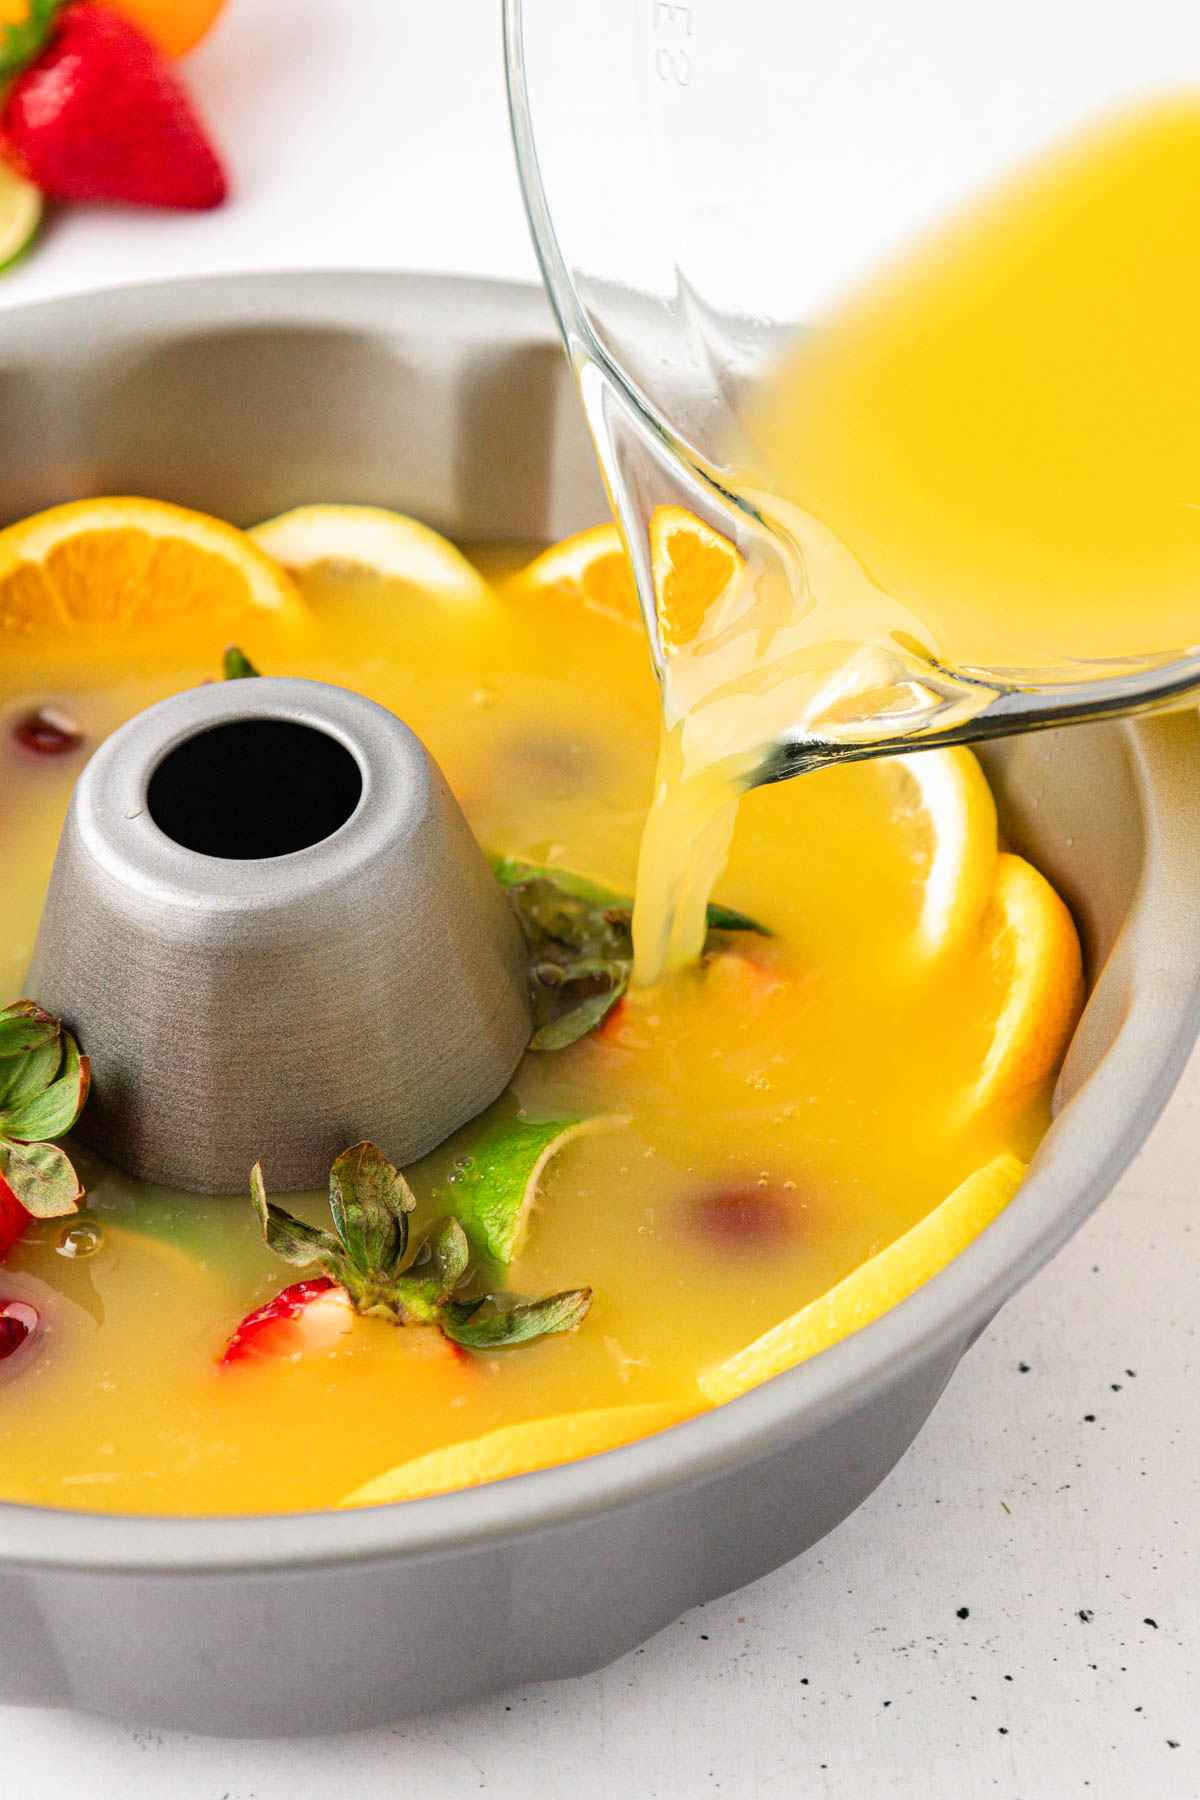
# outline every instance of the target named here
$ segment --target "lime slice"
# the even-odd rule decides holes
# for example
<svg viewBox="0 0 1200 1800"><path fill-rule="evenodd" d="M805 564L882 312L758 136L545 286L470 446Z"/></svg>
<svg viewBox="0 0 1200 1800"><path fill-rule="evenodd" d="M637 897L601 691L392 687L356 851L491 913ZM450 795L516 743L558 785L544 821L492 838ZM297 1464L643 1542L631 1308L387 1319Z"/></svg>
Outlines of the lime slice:
<svg viewBox="0 0 1200 1800"><path fill-rule="evenodd" d="M36 235L42 217L43 203L40 191L32 184L6 165L0 162L0 270L6 269L18 260Z"/></svg>
<svg viewBox="0 0 1200 1800"><path fill-rule="evenodd" d="M530 1122L512 1120L486 1133L474 1144L453 1199L453 1213L464 1230L473 1253L496 1266L507 1267L517 1253L547 1165L567 1143L608 1120Z"/></svg>

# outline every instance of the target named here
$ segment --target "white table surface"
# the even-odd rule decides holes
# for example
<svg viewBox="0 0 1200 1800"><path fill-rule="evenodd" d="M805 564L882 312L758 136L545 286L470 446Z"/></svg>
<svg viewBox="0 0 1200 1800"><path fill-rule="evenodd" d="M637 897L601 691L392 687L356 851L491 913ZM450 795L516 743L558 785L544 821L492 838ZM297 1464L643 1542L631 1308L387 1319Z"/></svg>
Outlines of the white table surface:
<svg viewBox="0 0 1200 1800"><path fill-rule="evenodd" d="M624 1661L593 1677L503 1695L471 1708L344 1740L234 1743L131 1730L68 1714L0 1708L0 1786L5 1794L107 1800L326 1800L330 1794L561 1797L740 1795L849 1800L1060 1800L1193 1799L1200 1794L1200 1453L1196 1428L1200 1291L1195 1169L1200 1126L1200 1060L1196 1060L1146 1150L1095 1220L1004 1313L970 1354L915 1448L860 1512L806 1557L740 1594L688 1615ZM237 200L217 215L169 218L76 210L57 219L29 261L0 282L0 305L121 281L201 272L296 266L416 267L532 278L533 269L507 143L496 0L232 0L226 20L190 63L190 76L237 171Z"/></svg>

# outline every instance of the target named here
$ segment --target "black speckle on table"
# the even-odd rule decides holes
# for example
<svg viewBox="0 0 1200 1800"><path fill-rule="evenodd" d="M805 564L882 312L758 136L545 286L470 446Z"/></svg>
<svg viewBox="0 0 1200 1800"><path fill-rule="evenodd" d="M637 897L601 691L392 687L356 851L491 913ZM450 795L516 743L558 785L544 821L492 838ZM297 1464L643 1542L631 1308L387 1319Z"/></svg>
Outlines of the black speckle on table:
<svg viewBox="0 0 1200 1800"><path fill-rule="evenodd" d="M965 1605L957 1608L957 1617L964 1620L969 1617L970 1609Z"/></svg>
<svg viewBox="0 0 1200 1800"><path fill-rule="evenodd" d="M1092 1609L1079 1609L1077 1616L1081 1622L1088 1623L1092 1621L1094 1615Z"/></svg>
<svg viewBox="0 0 1200 1800"><path fill-rule="evenodd" d="M1146 1617L1143 1621L1144 1624L1156 1630L1158 1629L1157 1621L1151 1617Z"/></svg>

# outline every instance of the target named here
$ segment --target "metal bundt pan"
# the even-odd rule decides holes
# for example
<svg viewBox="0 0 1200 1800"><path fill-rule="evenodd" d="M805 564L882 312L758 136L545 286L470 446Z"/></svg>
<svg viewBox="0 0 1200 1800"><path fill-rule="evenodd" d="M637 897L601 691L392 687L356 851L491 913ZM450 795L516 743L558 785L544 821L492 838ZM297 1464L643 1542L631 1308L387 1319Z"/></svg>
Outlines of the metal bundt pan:
<svg viewBox="0 0 1200 1800"><path fill-rule="evenodd" d="M1057 1250L1113 1186L1168 1098L1200 1024L1200 728L1192 714L1015 739L984 750L1008 839L1050 874L1072 903L1085 940L1092 994L1060 1084L1058 1115L1024 1186L1005 1212L947 1269L870 1327L729 1405L659 1436L594 1459L452 1495L353 1513L203 1520L102 1517L0 1504L0 1700L81 1707L127 1720L225 1733L325 1732L368 1725L507 1685L591 1670L630 1648L689 1607L756 1578L806 1549L853 1510L906 1451L965 1351L1004 1300ZM467 280L377 275L277 275L143 287L17 309L0 319L0 513L5 518L92 492L149 492L249 522L308 500L395 505L460 538L549 539L602 518L606 509L586 435L540 293Z"/></svg>

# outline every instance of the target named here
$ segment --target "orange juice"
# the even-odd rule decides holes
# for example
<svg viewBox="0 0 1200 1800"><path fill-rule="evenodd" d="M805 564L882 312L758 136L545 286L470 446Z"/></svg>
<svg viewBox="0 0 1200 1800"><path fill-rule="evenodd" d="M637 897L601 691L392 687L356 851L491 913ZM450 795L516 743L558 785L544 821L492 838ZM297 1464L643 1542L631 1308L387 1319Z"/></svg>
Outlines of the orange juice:
<svg viewBox="0 0 1200 1800"><path fill-rule="evenodd" d="M499 1352L440 1353L429 1335L365 1316L318 1353L221 1365L237 1325L298 1277L268 1252L247 1195L204 1199L142 1186L79 1150L71 1151L89 1192L83 1217L32 1223L0 1263L0 1302L37 1311L42 1332L0 1363L0 1498L123 1512L228 1513L331 1506L400 1463L526 1420L654 1403L658 1420L702 1409L704 1374L833 1286L1003 1151L1026 1159L1046 1126L1054 1065L1076 1001L1071 993L1051 1055L979 1088L1012 985L1012 955L998 953L995 808L974 758L964 751L841 768L746 797L736 821L719 895L772 933L714 932L705 961L654 990L634 992L600 1027L566 1050L529 1053L498 1105L407 1174L417 1197L417 1230L455 1210L480 1132L518 1118L592 1121L544 1170L525 1237L501 1284L521 1296L588 1284L592 1307L578 1330ZM660 702L636 624L506 578L514 558L484 560L494 587L452 602L411 583L326 570L303 579L306 616L248 621L242 646L260 669L352 685L401 714L436 756L483 845L630 892L656 753ZM200 616L156 653L115 643L104 663L56 637L52 668L13 650L0 673L0 848L10 875L0 891L0 999L20 994L66 797L87 753L117 724L154 699L219 674L224 634ZM273 1196L313 1223L330 1218L324 1195ZM50 715L45 746L28 724L40 708Z"/></svg>
<svg viewBox="0 0 1200 1800"><path fill-rule="evenodd" d="M1200 643L1200 333L1200 248L1190 224L1200 183L1200 99L1182 94L1124 110L1053 146L937 227L790 343L764 373L744 412L745 438L730 448L731 486L775 534L731 583L696 637L666 658L667 741L642 874L645 980L696 956L700 913L694 896L718 871L735 798L785 731L837 746L893 737L928 724L944 699L927 685L931 669L967 673L940 724L970 716L1000 687L1103 678L1194 652Z"/></svg>

